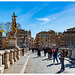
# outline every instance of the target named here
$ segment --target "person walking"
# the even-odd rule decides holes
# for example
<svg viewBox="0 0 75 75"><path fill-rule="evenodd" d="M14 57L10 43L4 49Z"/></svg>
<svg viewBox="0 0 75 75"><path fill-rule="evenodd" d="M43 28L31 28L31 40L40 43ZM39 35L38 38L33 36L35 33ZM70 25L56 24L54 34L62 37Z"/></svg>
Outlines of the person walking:
<svg viewBox="0 0 75 75"><path fill-rule="evenodd" d="M34 53L34 48L32 48L32 53Z"/></svg>
<svg viewBox="0 0 75 75"><path fill-rule="evenodd" d="M58 65L57 53L56 49L54 47L53 58L53 64L55 64L55 58L56 60Z"/></svg>
<svg viewBox="0 0 75 75"><path fill-rule="evenodd" d="M61 67L60 71L64 71L65 69L64 64L64 60L65 54L64 50L62 50L60 51L61 59Z"/></svg>
<svg viewBox="0 0 75 75"><path fill-rule="evenodd" d="M41 56L40 49L41 48L37 48L37 53L38 57Z"/></svg>
<svg viewBox="0 0 75 75"><path fill-rule="evenodd" d="M45 46L44 51L44 56L46 56L47 51Z"/></svg>
<svg viewBox="0 0 75 75"><path fill-rule="evenodd" d="M24 47L22 50L22 54L24 57Z"/></svg>
<svg viewBox="0 0 75 75"><path fill-rule="evenodd" d="M52 51L51 50L53 49L49 48L48 49L48 59L51 59Z"/></svg>

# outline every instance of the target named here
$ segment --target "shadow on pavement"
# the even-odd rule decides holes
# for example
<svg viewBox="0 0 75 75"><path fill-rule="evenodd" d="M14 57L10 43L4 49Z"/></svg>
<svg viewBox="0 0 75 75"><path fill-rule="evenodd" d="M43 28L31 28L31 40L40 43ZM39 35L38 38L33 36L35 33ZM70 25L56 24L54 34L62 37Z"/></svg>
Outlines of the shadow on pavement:
<svg viewBox="0 0 75 75"><path fill-rule="evenodd" d="M50 60L47 58L43 59L42 60L42 61L46 60Z"/></svg>
<svg viewBox="0 0 75 75"><path fill-rule="evenodd" d="M44 58L46 59L42 59L42 61L46 60L49 61L53 59Z"/></svg>
<svg viewBox="0 0 75 75"><path fill-rule="evenodd" d="M64 72L60 70L61 71L59 71L55 74L58 74Z"/></svg>
<svg viewBox="0 0 75 75"><path fill-rule="evenodd" d="M47 65L47 67L49 67L53 65L54 64L51 64Z"/></svg>
<svg viewBox="0 0 75 75"><path fill-rule="evenodd" d="M69 63L71 64L66 64L65 67L68 68L75 68L75 64Z"/></svg>
<svg viewBox="0 0 75 75"><path fill-rule="evenodd" d="M37 56L38 57L33 57L33 59L35 59L39 57Z"/></svg>
<svg viewBox="0 0 75 75"><path fill-rule="evenodd" d="M59 65L61 63L56 63L58 64L50 64L46 66L49 67L53 65Z"/></svg>

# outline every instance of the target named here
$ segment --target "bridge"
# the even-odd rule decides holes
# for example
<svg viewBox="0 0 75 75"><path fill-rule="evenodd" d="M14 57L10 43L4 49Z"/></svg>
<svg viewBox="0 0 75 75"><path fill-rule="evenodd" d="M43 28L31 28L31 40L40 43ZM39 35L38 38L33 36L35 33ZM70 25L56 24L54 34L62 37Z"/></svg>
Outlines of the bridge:
<svg viewBox="0 0 75 75"><path fill-rule="evenodd" d="M60 70L60 64L56 65L58 64L54 65L52 64L53 60L48 60L48 54L45 58L42 50L41 53L41 57L37 57L37 52L33 53L32 52L27 49L29 48L25 48L24 50L24 54L22 53L22 49L17 50L19 49L12 49L4 50L0 50L0 73L6 73L4 74L9 73L55 73ZM75 66L75 64L71 64L68 60L70 59L65 58L65 63L66 71L62 72L65 73L70 73L74 72ZM73 48L73 50L69 48L59 48L59 50L64 49L64 50L68 50L68 57L75 57L74 55L73 55L75 50ZM70 54L70 51L74 51L72 52Z"/></svg>

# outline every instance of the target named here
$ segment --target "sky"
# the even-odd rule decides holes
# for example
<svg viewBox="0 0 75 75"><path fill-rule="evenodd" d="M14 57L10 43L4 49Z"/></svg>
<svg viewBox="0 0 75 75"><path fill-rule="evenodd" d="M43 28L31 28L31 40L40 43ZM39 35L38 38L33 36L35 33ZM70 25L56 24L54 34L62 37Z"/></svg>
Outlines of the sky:
<svg viewBox="0 0 75 75"><path fill-rule="evenodd" d="M19 2L0 2L0 22L5 22L3 23L8 22L12 22L12 16L14 12L17 17L16 19L17 23L20 23L21 24L21 28L27 30L29 30L30 28L32 36L33 37L35 38L36 34L42 31L46 31L53 30L57 32L65 32L63 31L67 29L75 26L75 2L57 2L53 1L55 2L49 1L51 2L47 1L49 2L44 1L46 2L24 2L26 1L22 2L21 1Z"/></svg>

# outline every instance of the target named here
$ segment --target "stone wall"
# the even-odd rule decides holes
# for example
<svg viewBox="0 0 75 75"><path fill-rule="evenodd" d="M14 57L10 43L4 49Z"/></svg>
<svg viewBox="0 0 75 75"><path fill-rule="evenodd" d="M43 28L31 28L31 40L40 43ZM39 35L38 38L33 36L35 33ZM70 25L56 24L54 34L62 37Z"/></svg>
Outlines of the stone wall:
<svg viewBox="0 0 75 75"><path fill-rule="evenodd" d="M24 52L22 52L22 47L20 50L16 49L3 50L0 50L0 73L3 73L4 71L4 69L8 69L10 66L11 65L15 63L13 62L15 62L21 58L27 51L27 48L24 49Z"/></svg>

